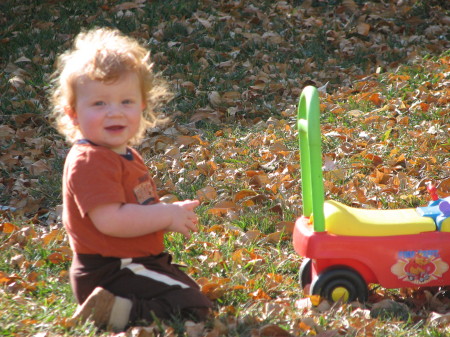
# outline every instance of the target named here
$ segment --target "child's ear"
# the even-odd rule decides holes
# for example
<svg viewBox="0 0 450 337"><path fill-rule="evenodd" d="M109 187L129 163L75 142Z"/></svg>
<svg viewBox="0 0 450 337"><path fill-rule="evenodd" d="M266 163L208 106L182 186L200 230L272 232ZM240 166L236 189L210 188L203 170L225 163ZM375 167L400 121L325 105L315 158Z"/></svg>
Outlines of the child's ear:
<svg viewBox="0 0 450 337"><path fill-rule="evenodd" d="M71 119L74 125L78 125L77 113L76 112L70 105L66 105L65 107L64 105L64 111L67 116Z"/></svg>

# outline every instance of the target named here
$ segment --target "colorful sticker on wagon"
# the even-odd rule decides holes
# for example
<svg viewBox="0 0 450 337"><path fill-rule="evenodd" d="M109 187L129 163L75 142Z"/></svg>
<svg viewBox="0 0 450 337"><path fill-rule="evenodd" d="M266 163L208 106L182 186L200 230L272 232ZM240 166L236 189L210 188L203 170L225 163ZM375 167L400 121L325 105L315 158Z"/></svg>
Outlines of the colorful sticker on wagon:
<svg viewBox="0 0 450 337"><path fill-rule="evenodd" d="M419 251L403 251L399 252L399 258L395 264L391 267L391 271L401 280L410 282L417 285L423 285L429 282L439 279L449 269L449 265L441 259L438 250L421 250Z"/></svg>

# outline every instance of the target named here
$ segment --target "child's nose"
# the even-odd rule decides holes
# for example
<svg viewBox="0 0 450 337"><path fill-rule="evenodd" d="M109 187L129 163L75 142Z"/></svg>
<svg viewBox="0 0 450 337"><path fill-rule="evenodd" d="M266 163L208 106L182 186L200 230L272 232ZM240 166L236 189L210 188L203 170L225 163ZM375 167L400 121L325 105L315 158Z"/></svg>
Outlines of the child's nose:
<svg viewBox="0 0 450 337"><path fill-rule="evenodd" d="M122 110L120 106L121 105L115 104L110 104L108 111L108 116L117 116L122 114Z"/></svg>

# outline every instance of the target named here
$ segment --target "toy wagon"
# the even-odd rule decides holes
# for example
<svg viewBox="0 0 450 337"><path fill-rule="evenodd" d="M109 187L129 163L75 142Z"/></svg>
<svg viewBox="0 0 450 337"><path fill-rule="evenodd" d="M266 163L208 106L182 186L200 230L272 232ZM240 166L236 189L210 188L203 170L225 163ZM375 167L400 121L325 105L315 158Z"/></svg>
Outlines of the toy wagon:
<svg viewBox="0 0 450 337"><path fill-rule="evenodd" d="M310 295L318 295L330 301L366 301L368 297L368 284L375 283L387 288L450 286L450 197L440 200L432 190L433 200L425 207L407 209L381 210L354 208L333 200L324 201L324 193L322 167L319 97L316 87L309 86L304 89L300 97L298 109L298 124L302 182L303 215L297 219L294 229L293 240L294 250L305 259L300 268L300 283L303 288L310 283Z"/></svg>

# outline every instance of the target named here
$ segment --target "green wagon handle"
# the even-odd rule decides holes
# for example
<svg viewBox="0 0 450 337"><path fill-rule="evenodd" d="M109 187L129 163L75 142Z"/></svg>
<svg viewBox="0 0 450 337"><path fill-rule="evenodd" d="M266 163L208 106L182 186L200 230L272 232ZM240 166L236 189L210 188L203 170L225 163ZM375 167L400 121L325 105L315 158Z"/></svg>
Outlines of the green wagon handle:
<svg viewBox="0 0 450 337"><path fill-rule="evenodd" d="M308 217L313 216L313 224L315 232L321 232L325 231L325 223L323 207L324 201L324 193L322 167L321 135L320 126L320 106L318 90L312 86L307 86L302 92L299 100L298 111L298 119L297 124L299 136L300 159L303 206L303 216Z"/></svg>

